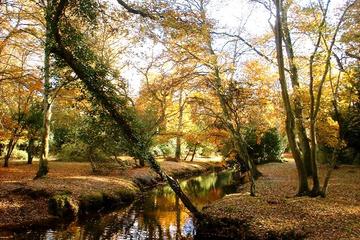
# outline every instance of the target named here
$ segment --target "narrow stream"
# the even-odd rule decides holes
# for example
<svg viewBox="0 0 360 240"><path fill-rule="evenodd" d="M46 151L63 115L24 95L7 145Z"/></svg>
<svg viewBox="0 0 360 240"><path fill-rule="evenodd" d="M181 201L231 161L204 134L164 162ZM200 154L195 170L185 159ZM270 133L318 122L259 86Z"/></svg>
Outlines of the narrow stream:
<svg viewBox="0 0 360 240"><path fill-rule="evenodd" d="M65 226L58 226L52 229L29 230L28 232L14 233L15 239L44 239L48 240L71 239L75 240L96 239L193 239L196 234L196 230L194 226L192 217L175 195L169 186L163 186L155 189L145 194L143 198L135 202L130 206L102 216L91 217L68 224ZM197 207L201 209L205 205L223 197L227 194L236 192L238 185L235 180L235 172L228 170L218 173L213 173L188 179L181 181L181 186L189 196Z"/></svg>

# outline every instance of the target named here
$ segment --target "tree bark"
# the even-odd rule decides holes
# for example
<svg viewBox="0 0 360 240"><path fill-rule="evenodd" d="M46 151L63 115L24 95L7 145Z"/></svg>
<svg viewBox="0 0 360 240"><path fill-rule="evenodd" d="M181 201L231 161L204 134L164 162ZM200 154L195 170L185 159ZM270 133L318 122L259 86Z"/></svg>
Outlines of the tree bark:
<svg viewBox="0 0 360 240"><path fill-rule="evenodd" d="M286 131L289 143L290 148L291 148L296 165L298 174L298 182L299 186L298 191L298 195L308 194L309 189L308 186L306 170L301 157L301 154L297 146L296 139L296 135L294 131L295 127L295 120L291 105L286 82L283 52L282 45L282 31L281 18L282 0L275 0L276 10L275 36L276 47L278 67L279 79L281 87L282 97L286 114Z"/></svg>
<svg viewBox="0 0 360 240"><path fill-rule="evenodd" d="M43 127L41 147L41 153L39 161L39 167L35 179L43 177L47 175L48 171L48 161L49 145L50 127L50 123L52 114L51 109L52 106L50 96L51 87L50 78L50 38L51 40L50 31L50 14L51 8L50 4L50 0L45 10L46 26L46 34L44 54L44 90L43 95L44 93L43 106Z"/></svg>
<svg viewBox="0 0 360 240"><path fill-rule="evenodd" d="M312 177L313 183L313 187L311 193L312 196L318 196L320 193L320 183L318 175L317 164L317 146L316 142L315 123L316 119L315 119L312 117L311 116L310 123L310 127L311 147L311 161L313 172Z"/></svg>
<svg viewBox="0 0 360 240"><path fill-rule="evenodd" d="M295 56L290 31L288 26L287 15L287 7L282 6L282 12L281 16L282 30L284 34L284 45L286 50L290 73L290 78L294 92L294 112L295 122L297 134L301 151L301 156L306 170L307 176L311 176L313 171L312 172L311 155L311 151L309 142L304 125L303 116L303 103L300 97L297 93L297 91L300 87L298 73L298 68L295 60Z"/></svg>

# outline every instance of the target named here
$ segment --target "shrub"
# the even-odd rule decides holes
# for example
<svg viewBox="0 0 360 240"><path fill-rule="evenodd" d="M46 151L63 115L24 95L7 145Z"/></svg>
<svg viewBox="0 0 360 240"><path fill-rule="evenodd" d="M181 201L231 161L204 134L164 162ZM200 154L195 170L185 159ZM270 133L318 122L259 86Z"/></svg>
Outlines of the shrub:
<svg viewBox="0 0 360 240"><path fill-rule="evenodd" d="M248 145L248 152L251 158L257 163L267 162L274 161L281 161L281 156L285 149L281 136L276 128L272 128L268 130L263 134L259 141L257 135L256 128L250 127L245 130L244 135L245 133L245 139Z"/></svg>
<svg viewBox="0 0 360 240"><path fill-rule="evenodd" d="M283 146L281 137L277 129L276 128L272 128L265 132L261 139L261 143L260 144L263 151L262 158L266 161L281 161L281 156L284 151L284 146Z"/></svg>

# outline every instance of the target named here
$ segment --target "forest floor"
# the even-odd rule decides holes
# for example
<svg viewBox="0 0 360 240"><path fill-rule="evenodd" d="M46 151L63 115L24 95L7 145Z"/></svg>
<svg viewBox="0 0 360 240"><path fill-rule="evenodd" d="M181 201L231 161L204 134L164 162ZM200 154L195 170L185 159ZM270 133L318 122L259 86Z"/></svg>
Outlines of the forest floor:
<svg viewBox="0 0 360 240"><path fill-rule="evenodd" d="M31 165L21 162L11 162L9 168L0 168L0 229L15 229L24 227L39 226L49 224L57 219L48 213L48 203L50 198L58 194L68 194L80 206L82 201L86 200L92 204L99 204L94 202L99 195L105 206L108 202L103 199L111 197L117 202L129 203L145 189L155 186L162 183L156 173L148 167L106 172L101 174L94 174L89 163L69 162L49 161L49 172L47 177L33 181L38 165L36 161ZM215 161L211 161L177 162L164 161L160 163L163 169L169 174L177 178L197 175L211 170L224 168L219 161ZM99 205L97 210L101 210L103 206Z"/></svg>
<svg viewBox="0 0 360 240"><path fill-rule="evenodd" d="M223 223L232 230L233 234L238 234L233 229L240 229L247 234L246 239L342 239L360 239L360 167L343 165L333 171L326 198L295 197L297 186L297 174L295 164L291 158L285 163L272 163L259 166L259 170L264 174L256 181L257 197L249 197L247 183L240 193L229 195L222 199L217 201L203 209L204 213L216 223ZM326 172L326 166L320 166L320 177L322 181ZM230 232L224 227L225 236ZM234 224L242 224L235 228Z"/></svg>

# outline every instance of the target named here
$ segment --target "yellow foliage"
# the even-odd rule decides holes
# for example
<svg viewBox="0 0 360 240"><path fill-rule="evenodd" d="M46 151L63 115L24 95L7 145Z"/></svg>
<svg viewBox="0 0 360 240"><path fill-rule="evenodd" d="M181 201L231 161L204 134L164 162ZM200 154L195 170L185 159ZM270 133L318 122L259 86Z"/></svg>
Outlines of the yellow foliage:
<svg viewBox="0 0 360 240"><path fill-rule="evenodd" d="M339 125L337 121L335 121L330 117L323 117L325 118L320 118L317 125L317 138L318 144L329 147L334 148L338 148L339 146Z"/></svg>

